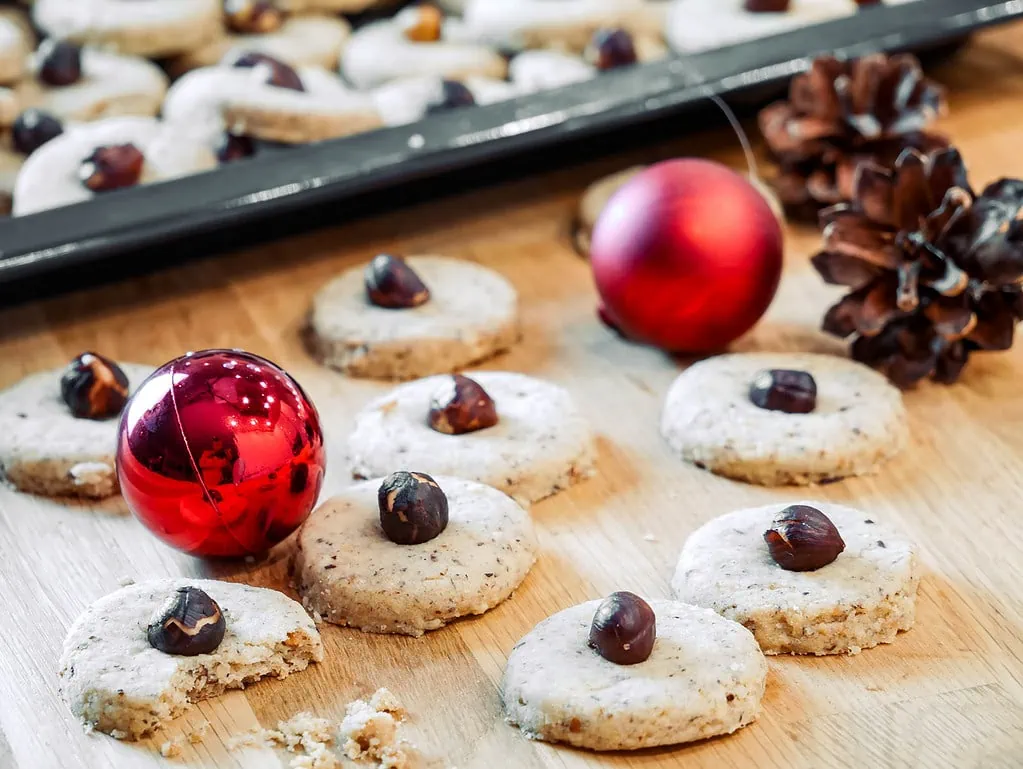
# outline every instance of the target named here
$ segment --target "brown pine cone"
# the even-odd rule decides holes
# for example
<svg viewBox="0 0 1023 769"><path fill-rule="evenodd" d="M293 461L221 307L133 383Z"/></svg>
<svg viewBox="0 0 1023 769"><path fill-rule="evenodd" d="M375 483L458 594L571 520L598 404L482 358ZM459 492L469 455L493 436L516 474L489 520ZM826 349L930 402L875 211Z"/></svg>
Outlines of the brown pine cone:
<svg viewBox="0 0 1023 769"><path fill-rule="evenodd" d="M774 184L789 215L802 219L815 219L820 207L850 200L856 166L868 160L889 169L904 148L910 147L926 152L949 146L945 138L925 130L946 108L944 89L924 76L917 59L911 55L873 55L845 63L829 56L816 59L807 73L793 77L787 101L776 102L759 113L760 130L781 168Z"/></svg>
<svg viewBox="0 0 1023 769"><path fill-rule="evenodd" d="M826 312L823 329L844 339L853 335L852 357L880 370L899 386L909 386L928 376L941 383L955 382L973 351L1010 349L1017 320L1023 319L1023 180L1004 179L989 186L977 197L971 189L960 153L952 148L924 154L912 149L903 150L891 170L869 163L860 166L855 176L852 202L821 211L824 247L811 261L826 282L848 286L853 291Z"/></svg>

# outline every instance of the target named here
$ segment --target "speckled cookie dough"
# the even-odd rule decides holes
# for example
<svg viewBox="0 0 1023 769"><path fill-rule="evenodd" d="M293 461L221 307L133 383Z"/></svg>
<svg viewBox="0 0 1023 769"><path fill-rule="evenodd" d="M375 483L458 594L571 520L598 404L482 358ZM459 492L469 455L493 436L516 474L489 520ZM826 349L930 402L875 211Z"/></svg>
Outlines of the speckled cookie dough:
<svg viewBox="0 0 1023 769"><path fill-rule="evenodd" d="M468 373L494 400L499 420L494 427L460 435L449 435L434 431L426 422L432 396L450 380L445 376L436 376L404 384L370 403L356 416L355 427L348 441L348 459L354 478L379 477L399 469L412 469L430 474L468 478L497 488L525 505L540 500L593 475L596 456L595 435L566 390L551 383L514 373L488 371Z"/></svg>
<svg viewBox="0 0 1023 769"><path fill-rule="evenodd" d="M483 613L505 600L521 584L536 559L536 540L528 513L503 493L478 483L440 476L435 478L448 499L449 523L440 535L424 544L398 545L387 538L381 528L377 497L382 478L356 484L323 503L304 524L298 537L292 577L306 607L333 623L352 626L370 632L418 635L441 627L455 618Z"/></svg>
<svg viewBox="0 0 1023 769"><path fill-rule="evenodd" d="M175 55L194 49L222 32L222 0L147 0L143 2L127 2L120 0L36 0L32 8L33 21L48 36L85 44L92 44L109 50L155 58Z"/></svg>
<svg viewBox="0 0 1023 769"><path fill-rule="evenodd" d="M415 308L396 310L373 306L366 297L363 266L350 269L329 283L315 296L309 321L309 344L317 358L326 365L353 376L392 379L409 379L458 369L493 356L511 347L520 337L517 292L507 280L493 270L471 262L436 256L410 256L406 260L430 291L430 300Z"/></svg>
<svg viewBox="0 0 1023 769"><path fill-rule="evenodd" d="M763 536L776 514L790 505L781 503L733 512L714 519L691 534L684 545L672 583L673 593L681 600L712 609L752 630L765 654L847 654L894 641L899 632L910 629L914 623L916 595L920 577L915 545L903 535L876 520L874 515L846 507L819 502L801 502L825 513L837 527L847 547L834 562L817 570L800 572L784 570L771 558Z"/></svg>
<svg viewBox="0 0 1023 769"><path fill-rule="evenodd" d="M197 579L161 579L126 586L96 601L74 622L65 640L59 665L60 695L74 715L90 727L119 739L135 740L145 736L189 709L193 703L254 682L268 676L283 678L323 659L323 646L313 621L298 603L276 591L239 584ZM169 655L152 647L147 640L147 627L153 615L177 588L190 585L205 591L220 607L226 622L225 637L212 653L189 656Z"/></svg>
<svg viewBox="0 0 1023 769"><path fill-rule="evenodd" d="M168 87L168 78L158 66L140 57L122 55L87 47L81 51L81 78L76 82L62 86L49 86L34 76L38 69L38 60L34 61L32 67L33 76L22 81L14 88L21 109L38 108L64 121L93 121L108 117L131 115L152 117L158 114Z"/></svg>
<svg viewBox="0 0 1023 769"><path fill-rule="evenodd" d="M541 622L515 646L509 657L502 685L502 695L506 717L531 738L598 750L630 750L683 743L731 733L757 719L766 681L767 664L752 635L740 625L704 609L673 601L650 600L656 616L656 640L650 657L640 664L624 666L607 661L587 645L590 626L599 601L591 601L568 608Z"/></svg>
<svg viewBox="0 0 1023 769"><path fill-rule="evenodd" d="M60 396L60 380L63 369L33 374L0 393L0 473L20 491L50 496L73 496L98 499L114 495L118 490L114 461L118 418L103 420L81 419L73 416ZM153 371L152 367L131 363L121 365L133 391Z"/></svg>
<svg viewBox="0 0 1023 769"><path fill-rule="evenodd" d="M805 485L872 473L902 450L908 439L907 417L900 392L877 372L845 358L817 354L751 353L716 356L691 366L678 377L668 392L662 416L661 431L670 446L685 460L724 476L762 485ZM749 387L758 372L768 369L789 369L810 372L817 384L817 407L811 414L791 414L758 408L749 400Z"/></svg>

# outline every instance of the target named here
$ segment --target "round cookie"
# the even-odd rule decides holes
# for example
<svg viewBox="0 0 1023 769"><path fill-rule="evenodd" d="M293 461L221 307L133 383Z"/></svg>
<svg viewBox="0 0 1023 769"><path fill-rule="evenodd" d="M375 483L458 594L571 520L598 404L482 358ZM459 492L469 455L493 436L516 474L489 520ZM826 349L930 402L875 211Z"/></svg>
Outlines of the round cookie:
<svg viewBox="0 0 1023 769"><path fill-rule="evenodd" d="M154 58L176 55L198 47L222 32L222 0L146 0L142 2L128 2L121 0L36 0L32 8L33 21L48 37L61 38L84 44L92 44L108 50Z"/></svg>
<svg viewBox="0 0 1023 769"><path fill-rule="evenodd" d="M519 50L533 48L554 48L581 54L597 30L604 28L624 28L636 38L660 38L662 23L657 5L646 0L469 0L465 3L464 21L468 34L473 38L496 46L503 50Z"/></svg>
<svg viewBox="0 0 1023 769"><path fill-rule="evenodd" d="M533 503L566 488L593 474L596 455L595 436L568 393L559 386L512 372L474 372L469 374L494 400L499 420L493 427L460 435L449 435L435 431L426 422L432 395L450 385L450 377L442 375L406 383L370 403L356 416L354 429L348 440L348 458L354 478L375 478L406 467L430 474L468 478L499 489L523 504Z"/></svg>
<svg viewBox="0 0 1023 769"><path fill-rule="evenodd" d="M582 256L588 256L589 252L591 234L597 220L610 199L618 189L647 167L645 166L634 166L599 179L586 188L580 200L573 226L572 236L577 250Z"/></svg>
<svg viewBox="0 0 1023 769"><path fill-rule="evenodd" d="M694 53L763 38L856 13L858 8L854 0L792 0L789 10L775 13L751 12L745 9L743 0L672 0L666 14L664 34L672 48L681 53Z"/></svg>
<svg viewBox="0 0 1023 769"><path fill-rule="evenodd" d="M243 52L255 52L264 53L293 67L312 66L333 69L351 32L351 26L342 18L322 15L299 15L285 18L281 26L272 32L260 34L225 34L196 49L189 51L169 62L168 67L172 74L179 75L196 68L216 65L226 58L230 59Z"/></svg>
<svg viewBox="0 0 1023 769"><path fill-rule="evenodd" d="M121 55L89 47L82 49L81 62L82 76L77 82L63 86L47 85L35 76L39 66L38 57L34 57L29 69L33 76L21 81L15 88L15 94L21 108L38 108L63 121L92 121L115 116L154 116L158 114L168 87L168 78L161 69L151 62L141 57Z"/></svg>
<svg viewBox="0 0 1023 769"><path fill-rule="evenodd" d="M428 115L431 106L444 103L444 79L434 76L424 76L390 81L372 91L373 100L385 124L389 126L404 125L420 120ZM475 76L464 78L463 83L473 96L475 104L482 105L494 103L515 97L520 93L514 84L501 80Z"/></svg>
<svg viewBox="0 0 1023 769"><path fill-rule="evenodd" d="M96 194L83 184L79 175L82 163L96 148L109 145L133 144L145 157L140 184L151 183L200 172L216 167L216 159L208 146L197 142L173 126L151 118L139 117L116 117L66 128L65 132L38 149L26 160L15 185L13 215L20 216L92 199Z"/></svg>
<svg viewBox="0 0 1023 769"><path fill-rule="evenodd" d="M0 473L20 491L50 496L73 496L98 499L116 494L118 490L115 463L118 418L103 420L81 419L73 416L60 395L60 380L63 369L34 373L0 393ZM153 371L152 367L131 363L121 365L132 391Z"/></svg>
<svg viewBox="0 0 1023 769"><path fill-rule="evenodd" d="M794 353L750 353L717 356L694 364L678 377L667 394L660 429L667 443L685 460L723 476L764 485L805 485L872 473L902 450L908 439L907 417L900 392L881 375L867 367L844 358L826 355ZM817 406L811 414L792 414L758 408L749 399L749 387L759 372L769 369L786 369L810 372L817 384Z"/></svg>
<svg viewBox="0 0 1023 769"><path fill-rule="evenodd" d="M357 88L368 89L396 79L425 75L454 79L476 76L503 79L507 73L507 62L498 52L485 45L465 39L465 32L460 20L449 18L443 21L441 39L433 42L418 42L406 38L405 31L407 14L415 14L419 10L413 7L405 10L392 19L373 22L362 27L353 34L342 54L340 67L344 77Z"/></svg>
<svg viewBox="0 0 1023 769"><path fill-rule="evenodd" d="M458 369L490 357L512 346L520 337L517 294L514 288L497 272L471 262L436 256L410 256L406 260L430 290L430 299L419 307L397 310L373 306L366 297L363 267L351 268L326 285L314 297L309 322L309 343L315 355L326 365L353 376L398 379L409 379Z"/></svg>
<svg viewBox="0 0 1023 769"><path fill-rule="evenodd" d="M60 695L74 715L90 727L119 739L138 740L188 710L195 703L270 676L281 679L324 659L323 645L314 624L300 605L280 592L246 585L202 579L161 579L128 585L96 601L77 618L65 639L59 665ZM149 645L146 629L154 613L182 586L203 589L220 607L227 626L223 640L213 652L194 656L169 655Z"/></svg>
<svg viewBox="0 0 1023 769"><path fill-rule="evenodd" d="M590 626L600 601L591 601L563 610L540 623L512 649L502 681L502 697L508 721L520 727L527 737L597 750L631 750L683 743L731 733L757 719L766 681L767 664L752 635L740 625L704 609L673 601L650 600L656 616L656 639L650 658L636 665L618 665L605 659L587 645Z"/></svg>
<svg viewBox="0 0 1023 769"><path fill-rule="evenodd" d="M448 499L449 522L443 533L420 545L399 545L388 539L381 528L377 496L383 478L356 484L321 504L306 522L298 535L292 576L305 606L332 623L355 627L368 632L419 635L441 627L459 617L482 614L507 599L522 582L535 561L537 546L529 513L503 493L479 483L441 476L434 477Z"/></svg>
<svg viewBox="0 0 1023 769"><path fill-rule="evenodd" d="M738 511L715 518L691 534L684 545L672 582L673 593L681 600L709 608L749 628L766 654L792 653L821 655L851 653L894 641L899 632L910 629L914 623L916 596L920 575L915 546L905 536L876 521L873 516L851 508L819 502L801 502L821 510L835 525L847 546L834 562L815 571L795 572L780 568L771 557L763 536L777 514L790 505L782 503Z"/></svg>
<svg viewBox="0 0 1023 769"><path fill-rule="evenodd" d="M20 80L25 71L26 60L34 47L35 37L25 12L16 8L0 8L0 84L10 85Z"/></svg>
<svg viewBox="0 0 1023 769"><path fill-rule="evenodd" d="M513 58L509 65L509 78L524 93L532 93L561 87L593 79L599 74L599 70L576 55L553 50L532 50L522 52Z"/></svg>

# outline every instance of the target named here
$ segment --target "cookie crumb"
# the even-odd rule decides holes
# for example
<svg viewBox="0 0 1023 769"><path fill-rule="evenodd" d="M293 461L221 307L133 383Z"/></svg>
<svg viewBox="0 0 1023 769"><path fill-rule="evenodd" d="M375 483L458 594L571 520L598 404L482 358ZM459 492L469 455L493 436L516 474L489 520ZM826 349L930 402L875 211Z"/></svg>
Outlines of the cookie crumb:
<svg viewBox="0 0 1023 769"><path fill-rule="evenodd" d="M643 540L649 542L656 542L658 541L657 537L653 534L649 532L643 535Z"/></svg>
<svg viewBox="0 0 1023 769"><path fill-rule="evenodd" d="M123 587L131 585L135 583L135 579L133 577L126 575L122 575L117 578L118 584Z"/></svg>
<svg viewBox="0 0 1023 769"><path fill-rule="evenodd" d="M208 732L209 724L207 723L202 723L186 735L187 739L190 744L195 745L201 743L205 738Z"/></svg>
<svg viewBox="0 0 1023 769"><path fill-rule="evenodd" d="M391 714L399 720L403 720L406 714L406 712L395 695L386 688L379 688L372 696L369 702L370 706L375 710Z"/></svg>
<svg viewBox="0 0 1023 769"><path fill-rule="evenodd" d="M160 749L160 753L163 758L175 758L181 756L182 752L181 742L182 738L180 737L176 737L161 744Z"/></svg>

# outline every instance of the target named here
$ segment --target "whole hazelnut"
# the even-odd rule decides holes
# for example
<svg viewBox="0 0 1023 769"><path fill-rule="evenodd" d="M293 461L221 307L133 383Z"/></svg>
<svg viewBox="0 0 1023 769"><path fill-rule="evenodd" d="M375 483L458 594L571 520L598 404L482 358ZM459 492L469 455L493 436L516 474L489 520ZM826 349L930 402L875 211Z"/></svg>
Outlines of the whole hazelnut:
<svg viewBox="0 0 1023 769"><path fill-rule="evenodd" d="M39 109L29 108L20 113L13 124L11 133L12 141L15 150L25 155L29 155L44 144L62 134L63 127L60 121L52 115Z"/></svg>
<svg viewBox="0 0 1023 769"><path fill-rule="evenodd" d="M588 645L609 661L621 665L631 665L643 662L650 657L656 638L656 618L652 607L642 598L630 592L622 591L613 593L601 602L593 618L589 634Z"/></svg>
<svg viewBox="0 0 1023 769"><path fill-rule="evenodd" d="M402 257L385 254L380 254L373 259L365 269L364 280L367 297L375 306L387 309L406 309L420 306L430 299L430 292L419 276Z"/></svg>
<svg viewBox="0 0 1023 769"><path fill-rule="evenodd" d="M819 569L835 561L846 545L834 523L821 511L808 505L793 505L782 510L773 520L771 528L763 534L772 558L781 568L790 571L811 571Z"/></svg>
<svg viewBox="0 0 1023 769"><path fill-rule="evenodd" d="M584 53L584 58L600 70L608 70L637 63L637 56L632 37L627 30L619 28L601 28L596 31Z"/></svg>
<svg viewBox="0 0 1023 769"><path fill-rule="evenodd" d="M141 179L145 158L142 152L135 145L129 144L103 146L95 149L91 155L83 160L79 170L79 178L84 186L96 193L110 191L136 185Z"/></svg>
<svg viewBox="0 0 1023 769"><path fill-rule="evenodd" d="M791 370L773 369L759 372L750 386L749 397L752 403L760 408L794 414L806 414L814 411L816 407L817 389L815 380L809 372Z"/></svg>
<svg viewBox="0 0 1023 769"><path fill-rule="evenodd" d="M43 41L40 45L36 55L36 59L38 63L38 78L46 85L58 87L70 85L79 81L82 76L82 47L69 41L50 38Z"/></svg>
<svg viewBox="0 0 1023 769"><path fill-rule="evenodd" d="M432 398L428 415L428 424L435 431L449 435L459 435L477 431L492 427L498 423L499 419L494 401L479 383L467 376L455 374L445 381Z"/></svg>
<svg viewBox="0 0 1023 769"><path fill-rule="evenodd" d="M225 636L226 622L220 607L207 593L196 587L188 586L179 588L152 617L147 629L147 639L152 647L168 654L184 656L193 656L210 653L217 649Z"/></svg>
<svg viewBox="0 0 1023 769"><path fill-rule="evenodd" d="M251 137L225 132L221 137L215 149L215 153L219 162L223 164L250 157L256 154L256 146Z"/></svg>
<svg viewBox="0 0 1023 769"><path fill-rule="evenodd" d="M305 89L300 76L293 68L281 61L265 53L251 51L242 53L232 61L231 66L238 68L253 69L258 77L271 86L298 91L304 91Z"/></svg>
<svg viewBox="0 0 1023 769"><path fill-rule="evenodd" d="M439 41L442 35L443 13L438 6L427 4L422 4L405 10L395 18L401 27L406 38L411 41L425 43Z"/></svg>
<svg viewBox="0 0 1023 769"><path fill-rule="evenodd" d="M381 526L386 536L394 543L404 545L415 545L425 543L439 536L448 526L448 502L446 496L434 479L425 473L398 471L384 480L378 491L378 503Z"/></svg>
<svg viewBox="0 0 1023 769"><path fill-rule="evenodd" d="M128 397L129 385L128 378L118 365L104 357L92 352L85 352L75 358L70 362L61 376L60 385L62 399L76 418L107 419L118 415L126 404Z"/></svg>
<svg viewBox="0 0 1023 769"><path fill-rule="evenodd" d="M226 24L230 30L242 34L264 34L275 31L280 28L283 22L283 15L271 0L224 0L224 11Z"/></svg>

